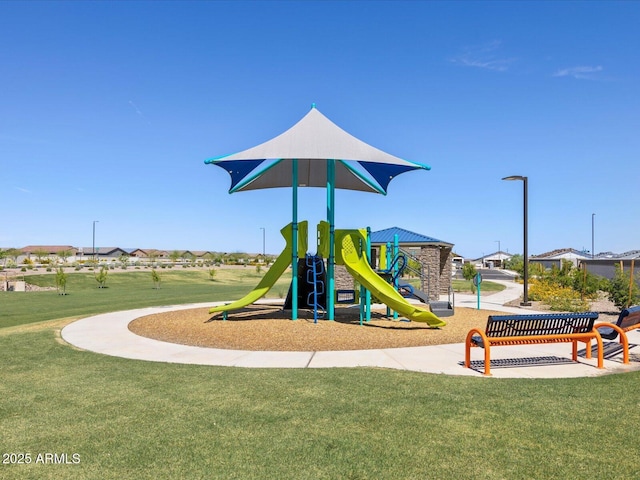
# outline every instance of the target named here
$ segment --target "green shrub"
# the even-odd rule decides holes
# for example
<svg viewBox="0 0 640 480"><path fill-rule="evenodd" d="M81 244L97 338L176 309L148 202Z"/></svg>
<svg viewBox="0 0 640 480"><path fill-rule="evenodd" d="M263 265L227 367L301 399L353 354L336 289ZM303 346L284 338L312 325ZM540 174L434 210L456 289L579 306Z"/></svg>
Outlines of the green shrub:
<svg viewBox="0 0 640 480"><path fill-rule="evenodd" d="M609 281L606 287L606 291L610 300L619 308L623 308L640 303L640 290L638 286L638 277L636 274L632 280L629 274L624 273L620 266L616 265L616 272L614 278Z"/></svg>
<svg viewBox="0 0 640 480"><path fill-rule="evenodd" d="M462 272L463 278L468 281L471 281L477 275L477 271L475 265L471 263L466 263L463 265ZM472 283L471 285L472 293L475 293L475 285Z"/></svg>
<svg viewBox="0 0 640 480"><path fill-rule="evenodd" d="M546 304L554 311L562 311L579 312L589 310L589 303L581 297L580 293L575 290L571 287L561 285L545 279L532 279L530 283L528 295L529 299L536 301L540 301Z"/></svg>
<svg viewBox="0 0 640 480"><path fill-rule="evenodd" d="M151 272L152 280L154 285L154 289L160 289L161 279L161 277L159 273L154 269L152 269Z"/></svg>
<svg viewBox="0 0 640 480"><path fill-rule="evenodd" d="M65 273L63 268L61 266L56 270L55 279L57 291L59 295L66 295L67 274Z"/></svg>
<svg viewBox="0 0 640 480"><path fill-rule="evenodd" d="M105 288L108 272L107 268L104 264L98 273L95 274L95 278L98 283L98 288Z"/></svg>

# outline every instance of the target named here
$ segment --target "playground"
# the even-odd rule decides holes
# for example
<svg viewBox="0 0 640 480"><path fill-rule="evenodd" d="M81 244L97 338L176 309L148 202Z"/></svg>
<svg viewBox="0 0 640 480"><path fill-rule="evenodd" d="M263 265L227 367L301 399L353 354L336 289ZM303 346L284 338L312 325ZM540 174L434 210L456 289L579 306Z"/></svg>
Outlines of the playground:
<svg viewBox="0 0 640 480"><path fill-rule="evenodd" d="M292 192L292 222L280 230L287 245L261 281L247 296L224 305L211 307L210 313L220 312L225 321L230 313L249 306L264 296L288 267L292 266L291 285L284 308L289 311L291 320L298 320L299 310L312 309L315 323L320 319L335 320L336 304L351 303L360 305L359 318L361 323L371 321L373 299L387 306L387 315L393 314L394 320L400 316L410 321L424 323L434 328L443 327L447 324L431 309L408 302L399 292L398 278L399 273L397 249L388 261L389 267L382 275L372 269L370 238L366 229L335 229L335 188L381 194L386 194L388 186L395 176L415 170L429 170L430 166L405 160L377 149L354 137L333 123L312 105L310 111L299 121L283 133L261 144L240 152L208 159L204 162L219 167L231 176L230 193L257 189L290 187ZM298 221L298 187L325 187L327 194L327 219L318 224L314 253L309 251L308 226L306 221ZM343 266L354 281L346 292L341 292L336 282L336 268ZM345 293L350 300L341 300L340 293Z"/></svg>

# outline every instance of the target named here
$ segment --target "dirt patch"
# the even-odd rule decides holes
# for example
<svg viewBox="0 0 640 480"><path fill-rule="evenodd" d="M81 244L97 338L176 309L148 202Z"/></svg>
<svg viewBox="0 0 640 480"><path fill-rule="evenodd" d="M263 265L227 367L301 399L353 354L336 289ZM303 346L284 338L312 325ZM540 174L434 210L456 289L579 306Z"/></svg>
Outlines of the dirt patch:
<svg viewBox="0 0 640 480"><path fill-rule="evenodd" d="M487 315L502 313L485 310L476 310L465 308L456 308L455 315L444 319L448 324L442 328L431 328L426 324L385 318L382 311L374 311L370 322L360 325L358 310L353 308L336 308L335 321L318 320L315 324L312 312L300 311L298 320L290 321L290 312L283 312L281 307L256 305L233 313L225 322L217 313L214 317L208 313L208 308L182 310L156 314L138 318L129 325L130 331L142 336L173 343L225 349L284 351L321 351L393 348L464 342L470 328L486 326Z"/></svg>

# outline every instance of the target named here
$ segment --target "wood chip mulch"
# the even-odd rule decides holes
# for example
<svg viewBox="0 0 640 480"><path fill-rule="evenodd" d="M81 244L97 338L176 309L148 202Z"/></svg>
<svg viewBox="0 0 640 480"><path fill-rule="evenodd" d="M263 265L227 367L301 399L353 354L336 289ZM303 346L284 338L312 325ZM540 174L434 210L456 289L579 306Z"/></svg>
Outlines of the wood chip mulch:
<svg viewBox="0 0 640 480"><path fill-rule="evenodd" d="M207 308L180 310L140 317L129 324L129 329L135 334L167 342L214 348L262 351L326 351L392 348L457 343L463 342L469 330L475 327L484 327L488 316L499 312L461 308L456 308L454 316L444 318L448 325L441 328L431 328L426 324L385 318L384 311L373 311L371 322L360 325L358 308L336 307L335 321L320 320L314 324L313 312L301 310L297 321L290 320L290 311L283 311L281 306L255 305L232 313L226 321L220 314L209 315Z"/></svg>

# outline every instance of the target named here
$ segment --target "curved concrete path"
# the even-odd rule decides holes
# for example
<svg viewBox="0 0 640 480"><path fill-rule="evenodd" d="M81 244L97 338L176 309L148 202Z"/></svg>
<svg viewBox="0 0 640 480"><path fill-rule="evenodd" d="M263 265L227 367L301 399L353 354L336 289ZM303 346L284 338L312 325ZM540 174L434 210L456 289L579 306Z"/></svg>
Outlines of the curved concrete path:
<svg viewBox="0 0 640 480"><path fill-rule="evenodd" d="M464 344L455 344L419 347L348 351L291 352L247 351L207 348L168 343L139 336L128 330L129 323L138 317L167 311L211 306L212 303L161 307L154 307L97 315L73 322L62 329L62 339L76 347L98 353L132 359L161 362L253 368L323 368L346 367L378 367L422 372L483 377L483 349L472 349L472 369L464 368ZM616 343L605 343L605 370L596 369L596 359L586 359L582 350L577 363L571 362L571 344L516 346L492 349L491 373L495 378L552 378L594 376L640 369L640 331L629 332L631 364L622 364L622 355ZM483 298L481 308L517 313L534 313L530 310L501 306L505 302L518 298L522 287L507 281L505 291ZM456 306L478 301L471 295L456 295Z"/></svg>

